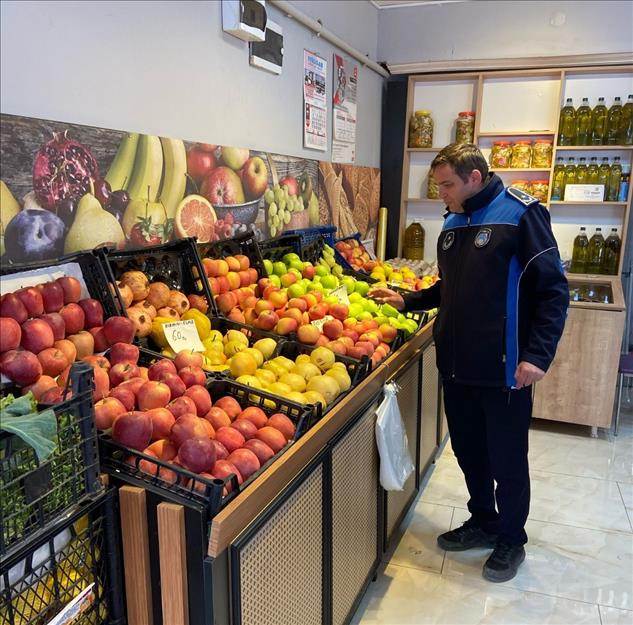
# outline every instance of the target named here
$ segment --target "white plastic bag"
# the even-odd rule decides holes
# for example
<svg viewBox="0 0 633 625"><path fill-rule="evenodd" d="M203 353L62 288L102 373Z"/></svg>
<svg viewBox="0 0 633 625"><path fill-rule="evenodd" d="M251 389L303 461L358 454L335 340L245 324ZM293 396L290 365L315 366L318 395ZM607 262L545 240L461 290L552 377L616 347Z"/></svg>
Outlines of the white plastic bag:
<svg viewBox="0 0 633 625"><path fill-rule="evenodd" d="M380 481L383 488L389 491L399 491L403 490L405 482L414 470L414 465L409 451L407 435L403 424L396 395L399 389L393 382L384 386L385 397L377 410L377 419L375 428L377 445L380 457Z"/></svg>

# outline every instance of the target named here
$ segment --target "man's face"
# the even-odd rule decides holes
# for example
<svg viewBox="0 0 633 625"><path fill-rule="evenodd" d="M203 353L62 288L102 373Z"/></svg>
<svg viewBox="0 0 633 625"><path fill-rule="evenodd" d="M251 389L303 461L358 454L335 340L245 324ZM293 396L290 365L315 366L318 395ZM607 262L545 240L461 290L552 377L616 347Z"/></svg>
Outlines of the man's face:
<svg viewBox="0 0 633 625"><path fill-rule="evenodd" d="M480 171L475 168L471 173L465 183L454 170L452 165L446 163L437 166L433 172L434 177L439 187L439 197L447 206L451 212L463 212L462 205L465 200L473 196L481 189L482 183L482 176Z"/></svg>

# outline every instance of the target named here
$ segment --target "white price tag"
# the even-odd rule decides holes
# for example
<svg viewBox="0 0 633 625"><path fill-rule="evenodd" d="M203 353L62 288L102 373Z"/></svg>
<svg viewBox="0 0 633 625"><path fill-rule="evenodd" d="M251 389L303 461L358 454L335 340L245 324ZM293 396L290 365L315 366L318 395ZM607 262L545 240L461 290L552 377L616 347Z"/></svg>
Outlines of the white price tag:
<svg viewBox="0 0 633 625"><path fill-rule="evenodd" d="M326 315L321 319L317 319L312 321L311 324L315 326L321 331L322 331L323 325L328 321L334 319L334 317L330 315Z"/></svg>
<svg viewBox="0 0 633 625"><path fill-rule="evenodd" d="M81 615L92 606L95 600L94 588L95 584L92 583L78 595L57 614L47 625L69 625L77 622Z"/></svg>
<svg viewBox="0 0 633 625"><path fill-rule="evenodd" d="M166 323L163 326L166 339L173 351L177 353L183 350L191 350L201 352L206 351L199 336L195 323L193 319L188 320L184 320Z"/></svg>
<svg viewBox="0 0 633 625"><path fill-rule="evenodd" d="M346 285L342 285L332 290L329 295L337 297L340 301L342 303L349 306L350 302L348 296Z"/></svg>

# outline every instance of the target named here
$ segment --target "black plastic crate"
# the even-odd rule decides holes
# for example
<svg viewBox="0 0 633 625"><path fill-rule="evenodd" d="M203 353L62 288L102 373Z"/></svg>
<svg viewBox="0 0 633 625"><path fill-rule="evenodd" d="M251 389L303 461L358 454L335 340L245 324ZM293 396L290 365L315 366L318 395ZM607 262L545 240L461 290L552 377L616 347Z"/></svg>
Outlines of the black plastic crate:
<svg viewBox="0 0 633 625"><path fill-rule="evenodd" d="M123 302L117 289L112 289L109 271L100 253L85 252L83 253L71 254L52 260L15 264L7 264L3 263L0 267L0 276L15 276L15 274L51 268L51 270L69 263L75 263L79 265L87 289L91 297L100 301L103 307L105 318L125 314ZM49 280L43 276L42 281Z"/></svg>
<svg viewBox="0 0 633 625"><path fill-rule="evenodd" d="M285 231L286 234L295 234L301 236L302 240L302 243L309 243L319 238L323 238L324 242L333 247L336 240L335 235L337 228L331 225L329 226L317 226L309 228Z"/></svg>
<svg viewBox="0 0 633 625"><path fill-rule="evenodd" d="M101 256L108 271L108 278L121 298L116 285L123 272L131 270L139 270L146 274L150 282L164 282L172 289L180 290L186 295L196 294L205 297L209 303L208 315L217 315L217 309L209 287L207 278L193 238L185 238L177 241L143 249L122 251L109 248L100 248L95 252Z"/></svg>
<svg viewBox="0 0 633 625"><path fill-rule="evenodd" d="M9 559L2 560L0 568L0 622L10 625L40 625L49 622L83 591L92 585L92 600L83 604L86 608L77 621L85 625L124 624L122 576L120 562L120 544L116 521L114 491L111 489L93 501L87 503L59 521L44 534L26 545Z"/></svg>
<svg viewBox="0 0 633 625"><path fill-rule="evenodd" d="M366 272L355 269L335 247L335 243L337 243L340 241L346 241L352 239L356 239L362 246L361 240L361 236L359 232L355 234L350 236L338 238L333 245L331 246L335 248L335 256L336 260L344 269L352 271L365 275Z"/></svg>
<svg viewBox="0 0 633 625"><path fill-rule="evenodd" d="M126 447L116 442L108 435L102 435L99 440L103 469L116 481L141 487L169 501L199 509L209 521L227 504L242 492L273 463L322 415L314 405L303 406L255 388L242 385L221 376L210 378L206 385L213 400L225 395L233 396L242 407L257 406L269 415L280 412L285 414L295 423L296 431L291 442L240 485L234 473L223 479L207 479L180 466L174 465ZM160 476L161 469L167 472L168 480ZM153 464L144 464L145 471L140 468L143 460ZM230 492L223 495L224 489L230 486Z"/></svg>
<svg viewBox="0 0 633 625"><path fill-rule="evenodd" d="M86 363L75 363L71 371L72 398L60 404L51 407L57 419L58 446L51 456L40 464L34 450L15 435L5 431L0 432L0 556L12 552L26 540L31 540L45 532L60 515L86 498L97 495L103 489L99 477L99 463L97 439L93 409L93 371Z"/></svg>
<svg viewBox="0 0 633 625"><path fill-rule="evenodd" d="M197 247L201 259L208 258L223 258L240 254L247 256L249 258L251 267L257 270L259 278L265 278L266 274L260 249L253 233L250 231L230 239L209 243L198 243Z"/></svg>
<svg viewBox="0 0 633 625"><path fill-rule="evenodd" d="M262 258L271 260L272 262L281 261L284 256L289 253L295 253L301 256L301 239L299 235L289 235L283 234L278 237L261 241L257 243Z"/></svg>

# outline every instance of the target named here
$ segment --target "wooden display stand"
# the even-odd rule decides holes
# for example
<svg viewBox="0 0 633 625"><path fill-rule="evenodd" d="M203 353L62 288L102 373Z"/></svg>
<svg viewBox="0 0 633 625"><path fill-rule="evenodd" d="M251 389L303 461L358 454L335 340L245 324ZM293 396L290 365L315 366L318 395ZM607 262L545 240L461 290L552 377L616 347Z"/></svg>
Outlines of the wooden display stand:
<svg viewBox="0 0 633 625"><path fill-rule="evenodd" d="M241 494L214 517L209 532L198 511L164 502L140 488L122 486L119 490L129 625L213 625L287 625L342 625L350 620L381 561L386 544L416 496L422 478L436 456L441 428L438 375L430 322L372 372ZM374 432L375 414L385 382L394 380L402 388L399 401L416 470L401 493L386 493L379 485L379 463Z"/></svg>

